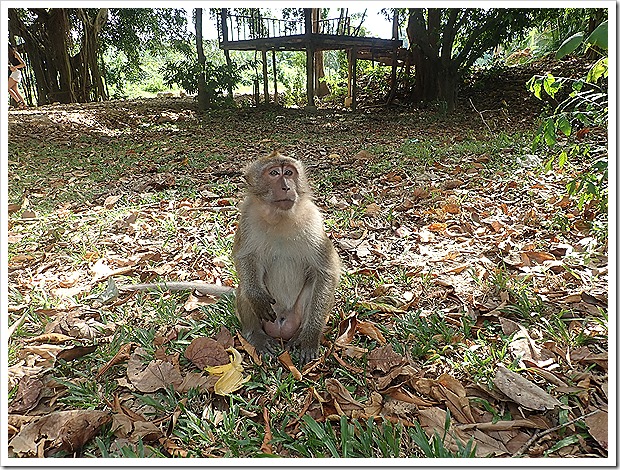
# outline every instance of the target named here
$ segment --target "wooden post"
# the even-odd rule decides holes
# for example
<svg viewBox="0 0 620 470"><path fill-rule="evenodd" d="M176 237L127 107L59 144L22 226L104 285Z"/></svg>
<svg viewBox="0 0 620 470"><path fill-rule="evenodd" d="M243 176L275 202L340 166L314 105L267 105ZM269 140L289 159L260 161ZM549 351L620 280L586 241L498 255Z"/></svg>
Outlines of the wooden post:
<svg viewBox="0 0 620 470"><path fill-rule="evenodd" d="M392 59L391 82L391 87L387 102L389 104L391 104L395 98L396 94L397 86L397 67L398 49L395 44L393 47ZM394 14L392 28L392 40L397 41L399 38L398 11L394 9Z"/></svg>
<svg viewBox="0 0 620 470"><path fill-rule="evenodd" d="M351 50L352 60L351 59L352 75L352 99L351 108L354 112L356 110L357 92L357 47L353 46Z"/></svg>
<svg viewBox="0 0 620 470"><path fill-rule="evenodd" d="M277 80L276 57L275 48L272 51L272 63L274 79L274 103L277 104L278 102Z"/></svg>
<svg viewBox="0 0 620 470"><path fill-rule="evenodd" d="M270 102L268 86L268 75L267 58L267 54L265 49L264 48L261 52L262 56L263 72L264 92L264 100L267 105Z"/></svg>
<svg viewBox="0 0 620 470"><path fill-rule="evenodd" d="M312 34L312 9L306 8L304 8L304 17L305 29L304 33L307 38L309 39Z"/></svg>
<svg viewBox="0 0 620 470"><path fill-rule="evenodd" d="M307 107L314 107L314 49L311 43L307 43L306 57L307 79L307 101L308 99Z"/></svg>
<svg viewBox="0 0 620 470"><path fill-rule="evenodd" d="M306 39L306 57L307 79L307 107L314 107L314 48L312 42L313 33L312 22L312 9L304 8L304 22L305 28L304 35Z"/></svg>
<svg viewBox="0 0 620 470"><path fill-rule="evenodd" d="M345 100L345 107L350 107L352 102L352 53L351 49L348 49L347 52L348 76L347 74L347 96Z"/></svg>
<svg viewBox="0 0 620 470"><path fill-rule="evenodd" d="M221 13L221 21L222 39L222 43L225 44L228 42L228 38L227 17L227 10L226 8L222 8Z"/></svg>

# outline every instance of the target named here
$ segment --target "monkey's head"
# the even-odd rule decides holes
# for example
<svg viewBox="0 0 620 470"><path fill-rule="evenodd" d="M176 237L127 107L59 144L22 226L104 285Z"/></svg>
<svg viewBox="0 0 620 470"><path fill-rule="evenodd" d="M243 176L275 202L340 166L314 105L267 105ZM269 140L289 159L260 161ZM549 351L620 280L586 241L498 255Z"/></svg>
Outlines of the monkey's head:
<svg viewBox="0 0 620 470"><path fill-rule="evenodd" d="M310 191L303 165L298 160L273 152L269 156L260 158L247 166L244 174L249 193L259 197L267 203L281 210L290 210L300 198L306 196Z"/></svg>

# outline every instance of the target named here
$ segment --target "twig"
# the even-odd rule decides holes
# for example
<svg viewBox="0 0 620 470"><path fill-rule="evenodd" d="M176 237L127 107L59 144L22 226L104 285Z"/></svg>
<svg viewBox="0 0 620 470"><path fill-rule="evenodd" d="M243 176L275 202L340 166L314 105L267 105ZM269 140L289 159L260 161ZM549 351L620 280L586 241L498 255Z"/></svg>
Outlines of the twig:
<svg viewBox="0 0 620 470"><path fill-rule="evenodd" d="M593 411L578 417L565 423L559 425L540 432L535 433L517 452L513 457L519 457L536 441L542 437L565 427L573 424L577 422L595 414L601 411L599 408Z"/></svg>
<svg viewBox="0 0 620 470"><path fill-rule="evenodd" d="M489 131L490 132L492 133L492 131L490 127L485 120L483 116L482 112L478 111L474 104L473 103L473 102L470 97L469 100L472 107L480 116L482 121Z"/></svg>
<svg viewBox="0 0 620 470"><path fill-rule="evenodd" d="M18 327L22 324L26 317L29 311L25 311L19 319L9 327L8 332L7 338L10 338Z"/></svg>
<svg viewBox="0 0 620 470"><path fill-rule="evenodd" d="M234 292L234 288L226 286L222 286L199 281L194 281L192 282L167 282L143 284L130 284L119 286L119 291L138 291L155 292L178 291L195 291L203 295L220 296Z"/></svg>

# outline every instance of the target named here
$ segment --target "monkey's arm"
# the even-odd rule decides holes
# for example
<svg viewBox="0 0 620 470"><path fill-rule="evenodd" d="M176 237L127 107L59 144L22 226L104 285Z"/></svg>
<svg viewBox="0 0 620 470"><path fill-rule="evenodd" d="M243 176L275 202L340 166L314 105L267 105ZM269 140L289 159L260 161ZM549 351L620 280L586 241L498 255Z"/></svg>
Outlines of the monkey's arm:
<svg viewBox="0 0 620 470"><path fill-rule="evenodd" d="M324 269L316 269L309 277L307 281L312 285L312 295L301 325L297 335L287 344L287 349L298 348L301 365L303 365L315 359L318 353L321 335L328 317L334 306L334 295L340 276L340 263L337 255L331 244L325 243L323 262L319 264Z"/></svg>
<svg viewBox="0 0 620 470"><path fill-rule="evenodd" d="M195 291L203 295L221 296L225 294L232 293L235 289L232 287L215 285L199 281L192 282L169 282L138 284L131 284L119 286L119 291L144 291L148 292L171 291Z"/></svg>
<svg viewBox="0 0 620 470"><path fill-rule="evenodd" d="M247 255L242 257L235 257L235 265L239 281L239 285L238 289L242 291L257 317L262 320L275 321L276 314L272 307L276 302L269 294L264 287L258 271L257 262L254 255Z"/></svg>

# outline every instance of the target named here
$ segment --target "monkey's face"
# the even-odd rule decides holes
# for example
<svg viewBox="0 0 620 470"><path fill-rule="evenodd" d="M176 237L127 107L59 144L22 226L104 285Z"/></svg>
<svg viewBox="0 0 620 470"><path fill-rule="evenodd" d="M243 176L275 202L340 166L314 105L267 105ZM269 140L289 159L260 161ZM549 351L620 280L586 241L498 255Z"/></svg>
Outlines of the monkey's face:
<svg viewBox="0 0 620 470"><path fill-rule="evenodd" d="M279 209L286 210L290 210L294 205L298 196L297 190L298 172L295 166L287 164L278 164L269 166L263 170L263 180L266 184L268 188L270 202Z"/></svg>

